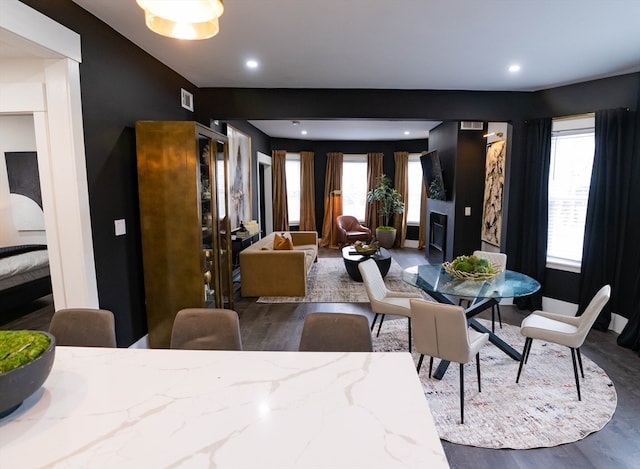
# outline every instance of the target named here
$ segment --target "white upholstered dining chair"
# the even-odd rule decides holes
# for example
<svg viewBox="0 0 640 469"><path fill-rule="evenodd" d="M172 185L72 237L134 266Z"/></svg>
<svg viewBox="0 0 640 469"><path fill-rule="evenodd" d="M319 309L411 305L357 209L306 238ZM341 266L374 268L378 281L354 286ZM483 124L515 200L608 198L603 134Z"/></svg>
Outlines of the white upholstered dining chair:
<svg viewBox="0 0 640 469"><path fill-rule="evenodd" d="M581 316L569 316L547 312L539 310L535 311L523 320L521 326L521 334L526 337L516 380L518 384L523 369L523 365L527 363L533 339L537 339L570 347L578 399L581 400L581 396L578 369L576 362L577 358L582 378L584 378L584 374L580 352L580 348L597 317L610 298L611 289L610 285L605 285L596 293Z"/></svg>
<svg viewBox="0 0 640 469"><path fill-rule="evenodd" d="M358 267L362 277L372 310L375 314L374 318L371 325L371 330L373 330L378 316L381 315L377 334L379 335L385 315L388 314L408 317L408 349L411 353L412 346L411 317L411 312L409 300L412 298L423 298L419 293L394 291L387 289L382 276L378 267L374 260L369 259L358 264Z"/></svg>
<svg viewBox="0 0 640 469"><path fill-rule="evenodd" d="M431 376L434 357L453 362L459 363L460 385L460 401L461 423L464 424L464 364L470 362L475 356L478 387L478 391L481 392L481 379L479 351L489 339L489 333L480 333L468 327L466 316L462 307L458 306L432 302L421 299L411 299L410 303L413 322L413 331L416 351L420 353L417 369L418 374L425 354L430 356L429 371L429 379Z"/></svg>

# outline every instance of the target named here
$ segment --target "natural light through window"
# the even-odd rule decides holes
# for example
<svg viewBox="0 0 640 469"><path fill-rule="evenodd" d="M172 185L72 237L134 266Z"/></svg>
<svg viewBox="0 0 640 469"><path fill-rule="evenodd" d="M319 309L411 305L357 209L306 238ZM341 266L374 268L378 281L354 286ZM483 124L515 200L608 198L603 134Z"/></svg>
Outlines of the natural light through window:
<svg viewBox="0 0 640 469"><path fill-rule="evenodd" d="M343 155L343 162L342 191L343 214L355 216L359 221L363 222L365 217L367 185L367 160L366 155Z"/></svg>
<svg viewBox="0 0 640 469"><path fill-rule="evenodd" d="M408 197L405 203L405 211L407 223L410 224L418 225L420 220L420 204L422 187L423 175L420 160L420 154L409 154L408 171Z"/></svg>
<svg viewBox="0 0 640 469"><path fill-rule="evenodd" d="M556 264L579 267L581 262L587 205L594 154L595 140L593 116L587 118L565 119L554 121L553 125L549 179L549 207L547 255L547 261Z"/></svg>
<svg viewBox="0 0 640 469"><path fill-rule="evenodd" d="M286 174L287 197L288 213L289 225L299 225L300 221L300 155L296 153L287 153L285 166Z"/></svg>

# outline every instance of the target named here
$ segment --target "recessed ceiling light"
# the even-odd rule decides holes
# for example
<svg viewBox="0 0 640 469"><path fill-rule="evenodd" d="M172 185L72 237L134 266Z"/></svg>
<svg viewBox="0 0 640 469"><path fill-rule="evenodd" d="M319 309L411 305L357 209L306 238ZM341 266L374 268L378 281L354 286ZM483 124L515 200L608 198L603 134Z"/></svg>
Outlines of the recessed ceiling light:
<svg viewBox="0 0 640 469"><path fill-rule="evenodd" d="M292 120L292 125L296 126L300 124L300 122L295 120L293 122Z"/></svg>
<svg viewBox="0 0 640 469"><path fill-rule="evenodd" d="M258 67L258 63L256 60L250 59L252 60L247 60L246 65L249 69L250 68L254 69Z"/></svg>
<svg viewBox="0 0 640 469"><path fill-rule="evenodd" d="M521 68L520 65L514 64L513 64L508 67L509 72L514 73L520 71Z"/></svg>
<svg viewBox="0 0 640 469"><path fill-rule="evenodd" d="M307 135L307 131L306 130L302 130L301 133L303 135Z"/></svg>
<svg viewBox="0 0 640 469"><path fill-rule="evenodd" d="M404 131L404 135L409 135L410 133L410 131Z"/></svg>

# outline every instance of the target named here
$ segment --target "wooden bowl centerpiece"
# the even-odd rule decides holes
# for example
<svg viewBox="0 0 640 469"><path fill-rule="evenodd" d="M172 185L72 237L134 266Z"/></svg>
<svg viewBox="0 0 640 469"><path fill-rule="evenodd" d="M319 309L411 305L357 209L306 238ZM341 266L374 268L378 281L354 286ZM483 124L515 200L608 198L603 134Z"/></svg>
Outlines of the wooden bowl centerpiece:
<svg viewBox="0 0 640 469"><path fill-rule="evenodd" d="M444 262L442 265L445 271L454 278L461 280L489 280L501 273L501 269L497 266L493 265L488 259L473 255L469 256L464 255L458 257L451 262Z"/></svg>
<svg viewBox="0 0 640 469"><path fill-rule="evenodd" d="M22 402L40 388L50 374L55 355L55 338L50 333L39 331L12 331L2 330L0 334L0 419L18 408Z"/></svg>
<svg viewBox="0 0 640 469"><path fill-rule="evenodd" d="M367 256L374 254L378 249L378 245L376 244L365 244L360 241L356 241L354 244L354 247L357 253Z"/></svg>

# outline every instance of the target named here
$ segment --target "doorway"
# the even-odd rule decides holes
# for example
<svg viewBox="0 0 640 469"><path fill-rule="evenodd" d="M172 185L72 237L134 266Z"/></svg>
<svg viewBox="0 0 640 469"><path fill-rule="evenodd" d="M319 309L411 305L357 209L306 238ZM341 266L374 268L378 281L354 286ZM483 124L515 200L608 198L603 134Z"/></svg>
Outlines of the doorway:
<svg viewBox="0 0 640 469"><path fill-rule="evenodd" d="M259 200L258 220L261 232L261 236L263 237L273 232L272 182L272 178L271 157L265 154L258 152L258 196Z"/></svg>

